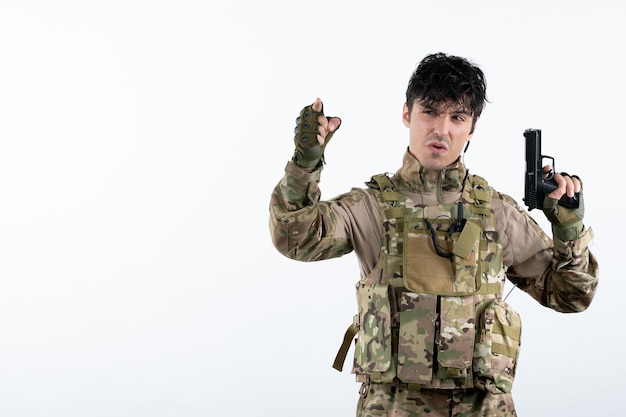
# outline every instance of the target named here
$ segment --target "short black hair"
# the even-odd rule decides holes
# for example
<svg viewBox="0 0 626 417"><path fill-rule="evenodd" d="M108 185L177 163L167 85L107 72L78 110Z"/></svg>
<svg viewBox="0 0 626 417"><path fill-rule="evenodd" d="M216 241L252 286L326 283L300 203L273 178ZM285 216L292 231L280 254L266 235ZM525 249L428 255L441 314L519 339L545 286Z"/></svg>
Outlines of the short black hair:
<svg viewBox="0 0 626 417"><path fill-rule="evenodd" d="M439 52L428 55L419 63L410 78L406 92L406 103L410 112L416 100L425 105L435 108L444 103L449 102L458 104L471 112L474 124L481 114L487 100L486 91L486 81L483 71L476 65L464 58Z"/></svg>

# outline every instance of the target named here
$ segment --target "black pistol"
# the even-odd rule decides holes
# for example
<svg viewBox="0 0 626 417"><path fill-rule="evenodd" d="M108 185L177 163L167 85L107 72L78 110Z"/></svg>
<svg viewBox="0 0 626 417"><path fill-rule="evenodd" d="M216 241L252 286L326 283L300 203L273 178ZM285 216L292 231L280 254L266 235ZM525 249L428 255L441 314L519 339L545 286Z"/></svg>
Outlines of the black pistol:
<svg viewBox="0 0 626 417"><path fill-rule="evenodd" d="M542 209L545 196L557 188L556 180L553 178L553 174L544 179L543 164L543 160L547 159L551 160L552 169L554 173L555 167L554 158L547 156L541 154L541 129L527 129L524 133L526 148L526 162L525 185L524 201L530 211L535 208ZM564 194L558 202L559 205L570 208L578 208L579 204L578 193L571 198Z"/></svg>

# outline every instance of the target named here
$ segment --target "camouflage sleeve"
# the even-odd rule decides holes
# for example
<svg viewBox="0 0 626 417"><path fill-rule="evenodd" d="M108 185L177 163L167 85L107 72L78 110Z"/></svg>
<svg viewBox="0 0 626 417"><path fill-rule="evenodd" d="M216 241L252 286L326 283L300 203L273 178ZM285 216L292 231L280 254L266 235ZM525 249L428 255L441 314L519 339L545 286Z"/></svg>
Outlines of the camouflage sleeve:
<svg viewBox="0 0 626 417"><path fill-rule="evenodd" d="M279 252L290 258L302 261L313 261L338 257L352 251L353 247L350 237L350 233L345 232L347 226L335 208L337 203L319 201L321 194L318 184L322 168L311 170L301 168L289 161L285 169L285 174L273 191L270 203L270 231L273 243Z"/></svg>
<svg viewBox="0 0 626 417"><path fill-rule="evenodd" d="M552 240L541 228L531 216L510 197L502 195L502 202L504 215L504 261L508 268L507 275L512 282L542 304L556 311L567 313L584 311L590 304L595 294L598 278L598 262L588 248L593 236L593 230L585 229L578 240L570 241Z"/></svg>

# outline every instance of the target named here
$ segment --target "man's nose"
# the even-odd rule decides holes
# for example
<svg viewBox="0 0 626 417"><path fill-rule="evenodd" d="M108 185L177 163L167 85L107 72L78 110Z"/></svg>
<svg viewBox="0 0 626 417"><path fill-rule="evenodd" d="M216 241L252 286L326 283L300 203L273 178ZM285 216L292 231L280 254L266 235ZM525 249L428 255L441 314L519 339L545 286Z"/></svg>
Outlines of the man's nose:
<svg viewBox="0 0 626 417"><path fill-rule="evenodd" d="M448 116L446 115L439 115L439 116L435 118L434 125L434 131L438 136L443 137L448 136L450 125L450 121Z"/></svg>

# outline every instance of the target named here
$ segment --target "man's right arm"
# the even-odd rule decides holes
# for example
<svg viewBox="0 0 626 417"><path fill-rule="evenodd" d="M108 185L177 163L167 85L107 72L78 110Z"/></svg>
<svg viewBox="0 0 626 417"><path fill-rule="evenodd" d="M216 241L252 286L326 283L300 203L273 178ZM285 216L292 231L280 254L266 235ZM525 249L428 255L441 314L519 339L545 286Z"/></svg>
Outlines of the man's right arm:
<svg viewBox="0 0 626 417"><path fill-rule="evenodd" d="M333 211L330 203L320 202L319 179L323 166L325 146L342 122L339 118L327 118L323 113L323 105L319 97L313 104L302 109L296 123L294 139L295 147L294 157L285 167L285 174L272 193L270 205L270 230L274 246L285 256L302 261L311 261L340 256L351 251L352 247L343 233L341 238L334 237L337 223L337 216Z"/></svg>
<svg viewBox="0 0 626 417"><path fill-rule="evenodd" d="M273 244L280 253L290 258L303 261L313 261L341 256L351 251L352 247L347 237L341 232L342 237L335 237L338 220L337 215L332 209L332 204L328 202L320 202L320 191L318 186L321 168L312 171L298 167L294 162L290 160L285 169L285 174L273 190L270 203L270 231Z"/></svg>

